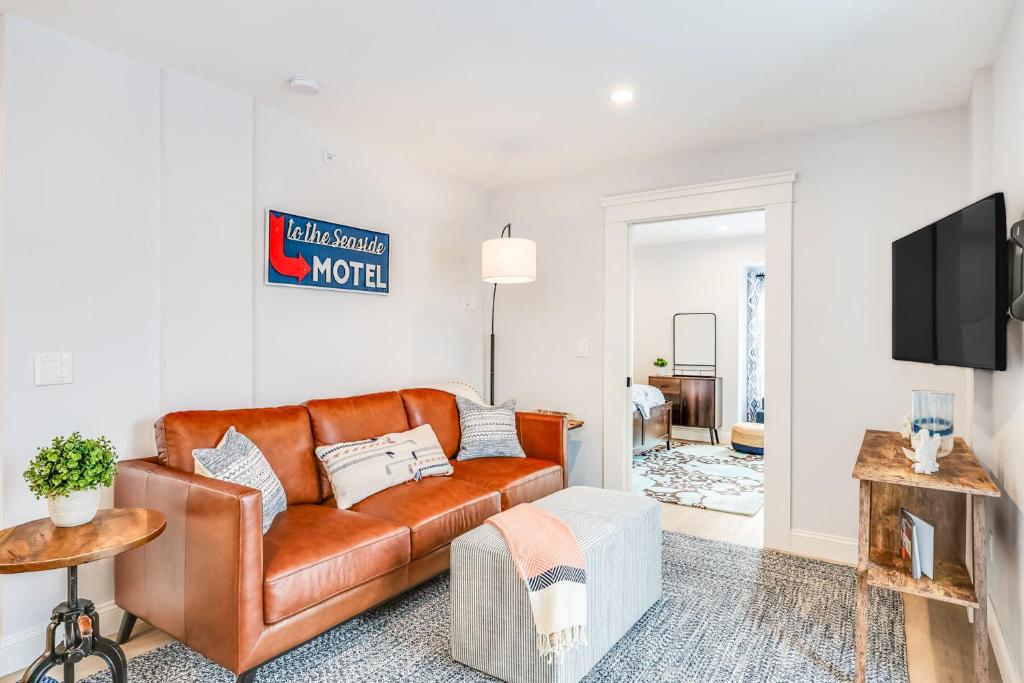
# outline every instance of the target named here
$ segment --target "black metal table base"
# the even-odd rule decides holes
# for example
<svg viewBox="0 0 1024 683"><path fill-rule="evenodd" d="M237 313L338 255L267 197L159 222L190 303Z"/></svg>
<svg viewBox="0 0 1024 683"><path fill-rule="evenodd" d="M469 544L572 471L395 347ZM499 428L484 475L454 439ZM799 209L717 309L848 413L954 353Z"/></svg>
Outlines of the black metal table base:
<svg viewBox="0 0 1024 683"><path fill-rule="evenodd" d="M117 643L101 636L99 617L91 600L77 598L77 567L68 567L68 600L57 605L52 611L51 620L46 632L46 650L26 671L20 683L39 683L51 668L63 666L64 683L74 683L74 665L89 656L96 656L103 660L111 671L113 683L128 683L126 657ZM62 644L56 644L57 632L62 626L64 632Z"/></svg>

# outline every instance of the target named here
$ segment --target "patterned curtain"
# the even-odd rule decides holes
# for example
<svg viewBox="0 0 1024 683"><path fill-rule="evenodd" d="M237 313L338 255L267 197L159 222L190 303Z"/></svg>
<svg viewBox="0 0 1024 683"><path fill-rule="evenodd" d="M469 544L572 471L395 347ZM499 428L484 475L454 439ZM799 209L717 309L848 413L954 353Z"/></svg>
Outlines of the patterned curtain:
<svg viewBox="0 0 1024 683"><path fill-rule="evenodd" d="M746 421L756 422L757 412L763 410L764 402L764 306L765 276L764 272L754 270L747 273L746 294L747 324L746 329L747 354L746 359Z"/></svg>

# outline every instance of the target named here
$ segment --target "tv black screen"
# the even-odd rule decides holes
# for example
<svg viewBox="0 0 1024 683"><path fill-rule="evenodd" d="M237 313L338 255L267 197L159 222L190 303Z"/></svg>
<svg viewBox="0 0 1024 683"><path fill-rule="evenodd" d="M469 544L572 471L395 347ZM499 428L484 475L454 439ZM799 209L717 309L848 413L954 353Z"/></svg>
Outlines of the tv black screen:
<svg viewBox="0 0 1024 683"><path fill-rule="evenodd" d="M894 242L892 246L892 355L893 359L999 370L1006 369L1006 315L1008 304L1008 283L1005 211L1002 193L986 198Z"/></svg>

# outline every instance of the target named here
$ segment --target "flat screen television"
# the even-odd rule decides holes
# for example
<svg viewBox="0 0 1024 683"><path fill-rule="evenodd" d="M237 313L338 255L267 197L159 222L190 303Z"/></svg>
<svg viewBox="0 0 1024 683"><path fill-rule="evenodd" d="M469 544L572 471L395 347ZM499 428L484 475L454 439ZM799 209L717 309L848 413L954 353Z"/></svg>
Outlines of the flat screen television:
<svg viewBox="0 0 1024 683"><path fill-rule="evenodd" d="M998 192L892 243L892 358L900 360L997 370L1006 370L1008 275L1006 221L1003 194Z"/></svg>

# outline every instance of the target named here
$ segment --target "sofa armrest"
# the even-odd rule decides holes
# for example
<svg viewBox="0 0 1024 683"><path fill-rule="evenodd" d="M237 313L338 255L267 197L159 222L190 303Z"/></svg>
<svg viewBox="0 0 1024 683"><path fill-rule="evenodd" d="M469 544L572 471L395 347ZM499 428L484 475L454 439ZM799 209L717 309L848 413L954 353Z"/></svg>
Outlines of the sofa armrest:
<svg viewBox="0 0 1024 683"><path fill-rule="evenodd" d="M563 486L568 486L567 437L567 421L565 416L542 413L516 412L516 423L519 439L524 451L528 457L551 461L561 466L563 471Z"/></svg>
<svg viewBox="0 0 1024 683"><path fill-rule="evenodd" d="M118 557L115 564L116 604L236 672L251 652L263 630L263 571L262 494L255 489L173 469L149 459L119 462L114 505L151 508L163 512L167 518L166 531L152 543Z"/></svg>

